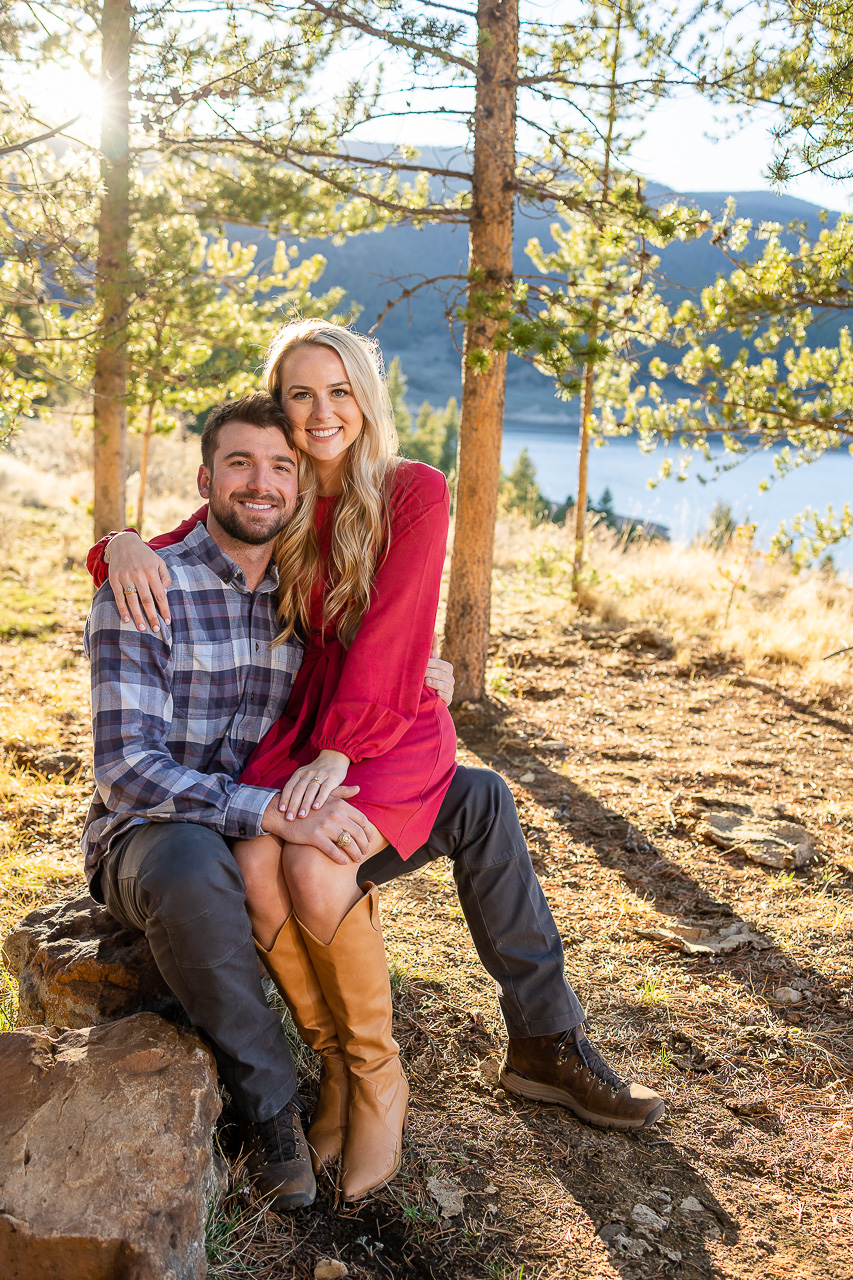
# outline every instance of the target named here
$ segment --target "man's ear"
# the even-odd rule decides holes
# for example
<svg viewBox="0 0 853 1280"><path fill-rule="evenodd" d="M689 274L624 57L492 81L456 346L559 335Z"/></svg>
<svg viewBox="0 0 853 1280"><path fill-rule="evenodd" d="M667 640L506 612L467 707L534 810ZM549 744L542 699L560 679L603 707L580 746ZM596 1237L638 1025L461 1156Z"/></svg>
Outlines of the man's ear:
<svg viewBox="0 0 853 1280"><path fill-rule="evenodd" d="M197 485L200 496L207 500L210 494L210 473L206 466L201 465L198 472L197 481Z"/></svg>

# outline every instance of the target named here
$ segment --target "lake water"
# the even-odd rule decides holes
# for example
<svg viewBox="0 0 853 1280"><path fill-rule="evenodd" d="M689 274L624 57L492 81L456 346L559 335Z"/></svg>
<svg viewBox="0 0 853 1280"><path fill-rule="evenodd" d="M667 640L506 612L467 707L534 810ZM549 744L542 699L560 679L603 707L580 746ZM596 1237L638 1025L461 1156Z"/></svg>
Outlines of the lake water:
<svg viewBox="0 0 853 1280"><path fill-rule="evenodd" d="M591 500L597 503L605 487L610 489L616 513L667 525L673 541L688 541L707 527L711 510L720 499L730 505L737 522L749 518L757 523L759 542L766 546L778 526L808 506L823 511L830 504L839 514L847 501L853 504L853 456L845 449L835 451L773 483L767 493L759 490L760 481L773 475L773 451L763 451L737 459L719 449L716 461L737 461L737 465L717 476L714 465L695 457L691 462L689 480L666 479L650 490L647 482L658 474L664 458L671 458L675 470L681 453L677 445L658 445L652 453L641 453L635 439L620 437L590 450L588 487ZM547 498L561 502L577 491L578 424L543 421L541 417L513 414L511 404L505 420L502 456L503 470L509 471L525 447L536 467L539 487ZM838 566L853 567L853 539L847 538L831 551Z"/></svg>

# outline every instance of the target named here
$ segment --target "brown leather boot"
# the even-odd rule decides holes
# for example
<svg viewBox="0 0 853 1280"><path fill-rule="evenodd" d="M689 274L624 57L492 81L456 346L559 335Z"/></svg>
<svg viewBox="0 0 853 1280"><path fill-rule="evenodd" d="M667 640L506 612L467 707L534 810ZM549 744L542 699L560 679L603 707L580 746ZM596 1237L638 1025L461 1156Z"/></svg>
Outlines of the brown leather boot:
<svg viewBox="0 0 853 1280"><path fill-rule="evenodd" d="M614 1073L580 1027L553 1035L525 1038L510 1038L506 1055L499 1077L501 1085L508 1091L525 1098L568 1107L578 1118L598 1127L628 1129L646 1128L662 1118L665 1104L660 1096L644 1086L624 1081Z"/></svg>
<svg viewBox="0 0 853 1280"><path fill-rule="evenodd" d="M339 1045L335 1023L295 918L292 912L279 931L272 948L268 951L255 941L256 949L288 1007L300 1036L322 1059L319 1093L307 1139L311 1153L314 1172L318 1173L341 1154L346 1132L350 1095L349 1077L343 1053Z"/></svg>
<svg viewBox="0 0 853 1280"><path fill-rule="evenodd" d="M316 1198L316 1183L300 1118L303 1102L298 1094L275 1115L268 1120L245 1124L244 1138L248 1173L258 1193L270 1201L272 1209L284 1211L310 1206Z"/></svg>
<svg viewBox="0 0 853 1280"><path fill-rule="evenodd" d="M399 1060L399 1047L392 1036L392 1008L389 976L378 912L378 888L367 883L362 899L351 908L328 945L321 943L300 923L303 937L337 1027L338 1039L346 1059L352 1086L347 1133L342 1160L342 1189L345 1200L354 1202L391 1179L399 1167L402 1155L402 1133L408 1110L408 1087Z"/></svg>

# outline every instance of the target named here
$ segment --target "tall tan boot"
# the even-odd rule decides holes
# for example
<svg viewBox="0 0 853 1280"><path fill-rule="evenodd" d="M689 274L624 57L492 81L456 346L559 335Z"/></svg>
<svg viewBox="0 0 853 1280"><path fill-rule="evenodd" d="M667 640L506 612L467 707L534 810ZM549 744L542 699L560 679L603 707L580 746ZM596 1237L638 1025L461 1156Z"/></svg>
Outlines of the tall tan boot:
<svg viewBox="0 0 853 1280"><path fill-rule="evenodd" d="M318 1100L307 1136L315 1174L340 1155L346 1133L350 1096L350 1083L344 1055L338 1041L336 1025L295 918L292 913L281 927L271 950L266 950L255 940L256 949L288 1007L300 1036L311 1048L321 1055L322 1063Z"/></svg>
<svg viewBox="0 0 853 1280"><path fill-rule="evenodd" d="M408 1111L408 1086L399 1061L399 1047L392 1036L392 1008L389 976L378 911L378 888L367 884L362 899L351 908L328 945L322 944L300 923L300 929L337 1027L338 1041L343 1050L351 1079L349 1118L342 1162L342 1191L347 1201L356 1201L394 1176L402 1158L402 1133Z"/></svg>

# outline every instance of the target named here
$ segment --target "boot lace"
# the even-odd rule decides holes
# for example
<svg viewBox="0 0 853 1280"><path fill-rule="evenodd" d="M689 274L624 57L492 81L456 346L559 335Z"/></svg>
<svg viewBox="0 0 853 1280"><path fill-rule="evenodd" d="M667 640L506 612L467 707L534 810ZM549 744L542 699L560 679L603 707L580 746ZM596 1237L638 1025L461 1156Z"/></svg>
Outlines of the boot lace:
<svg viewBox="0 0 853 1280"><path fill-rule="evenodd" d="M579 1028L572 1028L562 1034L557 1043L557 1055L560 1060L566 1060L574 1051L578 1057L577 1070L584 1068L600 1082L599 1087L609 1086L614 1096L626 1086L626 1082L614 1072L587 1037L579 1038Z"/></svg>
<svg viewBox="0 0 853 1280"><path fill-rule="evenodd" d="M297 1157L297 1140L294 1130L294 1116L298 1116L304 1109L304 1101L296 1094L281 1110L272 1117L257 1124L258 1137L266 1163L285 1163Z"/></svg>

